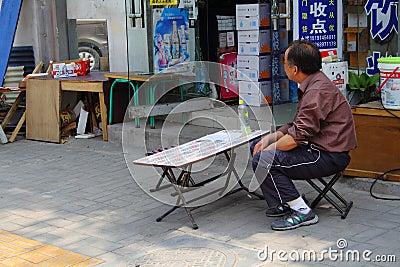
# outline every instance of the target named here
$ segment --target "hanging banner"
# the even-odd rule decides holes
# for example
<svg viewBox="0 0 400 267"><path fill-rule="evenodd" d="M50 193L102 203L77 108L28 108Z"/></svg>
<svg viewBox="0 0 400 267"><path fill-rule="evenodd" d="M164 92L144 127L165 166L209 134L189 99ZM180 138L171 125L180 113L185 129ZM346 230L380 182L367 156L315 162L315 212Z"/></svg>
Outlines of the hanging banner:
<svg viewBox="0 0 400 267"><path fill-rule="evenodd" d="M342 47L342 16L342 0L296 0L294 3L294 10L293 14L298 14L296 19L294 15L294 39L306 39L315 43L321 50L332 49L337 50L339 55L337 56L341 57Z"/></svg>
<svg viewBox="0 0 400 267"><path fill-rule="evenodd" d="M174 5L178 5L178 0L150 0L150 6L159 6Z"/></svg>

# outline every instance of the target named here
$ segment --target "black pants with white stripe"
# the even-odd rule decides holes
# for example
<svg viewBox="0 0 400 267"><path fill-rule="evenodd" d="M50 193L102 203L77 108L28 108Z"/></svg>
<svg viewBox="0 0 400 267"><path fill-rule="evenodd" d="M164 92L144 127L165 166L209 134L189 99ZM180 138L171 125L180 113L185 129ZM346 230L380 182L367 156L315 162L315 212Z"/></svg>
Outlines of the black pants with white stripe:
<svg viewBox="0 0 400 267"><path fill-rule="evenodd" d="M261 189L269 207L273 207L279 204L294 200L301 197L292 180L303 180L313 178L329 176L345 169L350 161L350 157L347 152L329 152L319 149L312 145L306 146L299 146L294 149L289 151L269 150L259 152L253 157L252 166ZM254 147L261 139L255 139L250 148L251 154L253 153Z"/></svg>

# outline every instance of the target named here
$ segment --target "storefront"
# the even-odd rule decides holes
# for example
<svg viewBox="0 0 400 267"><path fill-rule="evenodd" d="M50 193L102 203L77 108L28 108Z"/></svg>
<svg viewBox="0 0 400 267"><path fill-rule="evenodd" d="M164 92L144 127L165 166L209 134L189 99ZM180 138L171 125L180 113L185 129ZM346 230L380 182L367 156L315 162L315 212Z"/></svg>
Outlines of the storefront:
<svg viewBox="0 0 400 267"><path fill-rule="evenodd" d="M261 75L254 80L262 88L264 94L270 94L264 99L248 99L252 106L267 103L277 108L282 105L289 107L283 109L292 114L296 101L296 85L288 81L281 64L284 50L293 39L305 38L315 42L324 51L335 54L329 60L347 61L346 70L358 73L366 72L370 75L378 73L377 58L385 56L396 56L398 52L398 14L397 1L393 0L378 1L370 0L325 0L311 1L307 0L281 1L228 0L224 1L190 0L181 1L177 0L159 1L126 0L129 20L127 24L129 63L130 69L157 73L166 67L187 60L218 62L227 64L241 69L249 67L240 64L252 64L254 58L258 56L257 63L265 75ZM254 26L239 25L236 23L246 23L251 16L267 17L268 22ZM181 20L169 25L170 29L163 28L162 24L169 19L165 16L178 17L175 12L181 12ZM237 99L237 95L233 94L224 95L224 91L218 87L219 99L226 100ZM251 7L252 3L264 6L256 10L249 8L240 9L240 5ZM138 66L137 62L144 56L149 64ZM139 36L148 42L137 42ZM235 53L236 61L228 57ZM140 51L146 50L150 52L145 55ZM348 83L348 77L341 79ZM237 83L239 92L240 77ZM250 47L257 42L259 46ZM286 2L291 3L288 9ZM177 40L181 40L180 46Z"/></svg>

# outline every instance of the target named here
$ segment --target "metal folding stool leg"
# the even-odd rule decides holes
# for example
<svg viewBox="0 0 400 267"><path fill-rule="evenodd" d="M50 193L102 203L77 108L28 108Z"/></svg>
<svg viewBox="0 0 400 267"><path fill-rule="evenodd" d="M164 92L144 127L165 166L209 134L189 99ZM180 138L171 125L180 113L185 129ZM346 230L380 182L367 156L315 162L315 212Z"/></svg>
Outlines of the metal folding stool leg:
<svg viewBox="0 0 400 267"><path fill-rule="evenodd" d="M333 189L333 185L337 182L342 175L342 171L333 176L329 182L327 182L321 177L317 178L319 181L324 187L320 187L310 179L306 180L319 194L314 200L311 205L311 208L315 208L322 198L324 198L338 210L341 214L341 218L344 219L346 218L353 204L353 202L352 201L348 202L335 190ZM326 193L330 192L342 203L344 207L342 207L336 202Z"/></svg>

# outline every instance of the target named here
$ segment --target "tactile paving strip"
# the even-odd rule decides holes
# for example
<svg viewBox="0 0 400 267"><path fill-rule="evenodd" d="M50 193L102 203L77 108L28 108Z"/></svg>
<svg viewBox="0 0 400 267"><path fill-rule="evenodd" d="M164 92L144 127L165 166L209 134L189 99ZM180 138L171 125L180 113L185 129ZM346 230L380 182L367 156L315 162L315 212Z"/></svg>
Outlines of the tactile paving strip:
<svg viewBox="0 0 400 267"><path fill-rule="evenodd" d="M58 266L62 267L67 266L75 266L73 267L82 266L94 266L103 262L101 260L62 249L58 247L46 244L29 239L4 231L0 231L0 267L7 266L16 266L20 267L29 266L50 266L54 267Z"/></svg>

